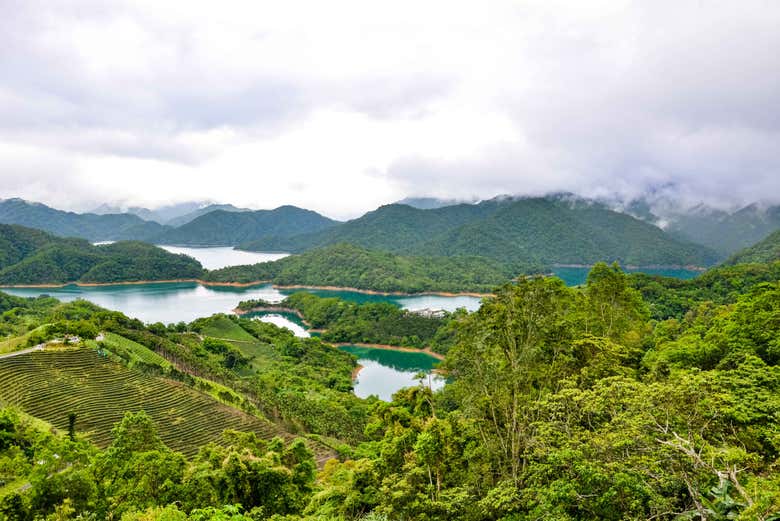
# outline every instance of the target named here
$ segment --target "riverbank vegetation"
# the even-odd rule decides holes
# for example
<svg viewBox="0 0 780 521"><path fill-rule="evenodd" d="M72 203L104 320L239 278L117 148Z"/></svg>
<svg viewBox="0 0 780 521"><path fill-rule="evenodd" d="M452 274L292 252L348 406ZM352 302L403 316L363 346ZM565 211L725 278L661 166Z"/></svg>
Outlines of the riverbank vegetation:
<svg viewBox="0 0 780 521"><path fill-rule="evenodd" d="M310 455L304 442L268 440L232 433L188 457L172 450L155 435L152 422L137 414L123 418L103 451L85 442L89 433L76 428L72 438L38 431L6 410L0 417L0 466L16 486L1 491L0 513L14 519L76 515L132 520L219 519L340 520L377 519L476 520L777 519L780 514L780 481L776 469L779 448L776 424L780 413L780 276L777 265L730 267L711 271L703 281L680 286L680 308L665 310L655 304L670 302L678 289L663 279L629 277L616 266L598 264L582 287L570 288L554 277L525 278L502 286L473 313L463 313L449 322L452 339L443 364L451 382L435 394L421 385L397 392L392 402L366 401L351 397L343 370L352 367L354 360L314 339L297 339L286 331L252 319L217 315L191 324L141 326L117 314L81 303L49 306L43 301L29 301L30 315L72 321L85 320L157 352L181 371L223 384L271 420L276 409L288 433L294 429L335 449L329 462ZM226 368L220 350L203 347L206 338L228 342L248 356L279 362L278 369ZM341 303L296 295L313 320L326 324ZM7 299L5 316L20 330L35 325L22 303ZM67 429L67 411L62 410L60 430ZM658 297L647 288L660 286Z"/></svg>
<svg viewBox="0 0 780 521"><path fill-rule="evenodd" d="M405 310L391 303L364 303L360 304L333 297L327 298L304 292L298 292L288 297L279 304L272 304L262 301L246 301L239 303L238 308L245 311L279 307L297 312L310 327L322 331L320 337L324 341L334 343L347 343L376 344L422 348L429 347L435 352L442 353L446 352L451 338L447 326L454 320L463 315L466 311L453 313L442 312L432 313L422 313Z"/></svg>
<svg viewBox="0 0 780 521"><path fill-rule="evenodd" d="M271 281L278 285L330 286L387 292L418 293L428 291L451 292L490 292L495 286L503 283L520 273L540 271L540 266L529 266L513 268L498 262L476 257L427 257L403 256L371 250L346 244L340 244L269 262L247 266L235 266L209 272L203 279L208 282L238 282Z"/></svg>

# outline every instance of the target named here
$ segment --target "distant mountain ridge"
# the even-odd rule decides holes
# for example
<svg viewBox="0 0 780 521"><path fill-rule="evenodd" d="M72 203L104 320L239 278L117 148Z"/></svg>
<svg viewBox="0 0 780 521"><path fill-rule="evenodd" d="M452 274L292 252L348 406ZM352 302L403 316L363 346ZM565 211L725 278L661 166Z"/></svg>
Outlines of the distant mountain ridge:
<svg viewBox="0 0 780 521"><path fill-rule="evenodd" d="M42 231L21 226L0 224L0 284L10 285L19 284L62 284L72 282L100 283L151 280L186 279L196 278L202 275L203 269L198 261L185 255L173 254L153 245L136 241L120 241L109 245L95 246L85 239L57 237Z"/></svg>
<svg viewBox="0 0 780 521"><path fill-rule="evenodd" d="M313 211L287 205L271 210L262 210L241 212L221 210L215 210L200 216L177 228L171 229L156 237L155 241L162 244L203 246L233 246L244 242L257 240L264 237L284 238L303 233L315 233L336 225L337 221L327 218Z"/></svg>
<svg viewBox="0 0 780 521"><path fill-rule="evenodd" d="M229 212L251 212L251 209L237 207L231 204L209 204L209 205L202 207L187 213L171 219L164 224L174 227L179 227L190 222L203 215L219 210Z"/></svg>
<svg viewBox="0 0 780 521"><path fill-rule="evenodd" d="M77 213L58 210L40 203L35 203L16 198L0 201L0 224L14 224L39 229L60 237L76 237L86 239L92 242L105 241L136 240L152 243L205 246L230 246L267 236L284 237L302 233L319 231L338 222L312 211L290 206L282 206L273 210L246 210L230 205L210 205L176 218L173 222L183 222L180 226L163 225L129 213L113 214ZM101 210L110 210L107 205Z"/></svg>
<svg viewBox="0 0 780 521"><path fill-rule="evenodd" d="M725 265L731 265L753 263L770 263L776 261L780 261L780 228L759 242L736 253L724 262Z"/></svg>
<svg viewBox="0 0 780 521"><path fill-rule="evenodd" d="M242 249L258 251L280 249L297 252L339 243L348 243L367 248L409 255L452 256L461 255L482 256L509 263L550 265L556 263L589 265L599 261L618 261L625 265L712 265L718 260L717 254L705 247L673 238L657 227L626 214L615 212L603 204L569 194L556 194L548 197L518 197L504 196L474 204L461 204L426 210L396 204L383 206L358 218L322 231L283 238L268 237L240 245Z"/></svg>
<svg viewBox="0 0 780 521"><path fill-rule="evenodd" d="M780 205L774 205L754 203L730 211L712 207L705 204L699 204L688 208L682 207L669 200L652 201L642 197L630 201L626 204L617 206L618 211L623 211L643 220L660 226L674 237L706 246L714 250L723 258L728 256L761 240L775 230L780 229Z"/></svg>
<svg viewBox="0 0 780 521"><path fill-rule="evenodd" d="M0 224L14 224L42 230L63 237L80 237L91 241L116 240L125 240L130 239L147 241L163 232L166 228L158 223L147 221L135 215L129 214L109 214L101 215L90 213L81 214L54 209L40 203L33 203L17 198L0 200Z"/></svg>

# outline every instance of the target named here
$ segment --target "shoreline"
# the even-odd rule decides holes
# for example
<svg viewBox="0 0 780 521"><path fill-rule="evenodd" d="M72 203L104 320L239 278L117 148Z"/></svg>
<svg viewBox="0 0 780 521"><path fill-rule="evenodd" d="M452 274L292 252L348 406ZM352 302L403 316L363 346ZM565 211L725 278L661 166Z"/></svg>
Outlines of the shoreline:
<svg viewBox="0 0 780 521"><path fill-rule="evenodd" d="M624 265L626 266L620 265L621 269L626 270L642 270L646 269L659 270L667 269L672 270L683 270L703 272L708 270L708 268L694 265ZM581 264L557 264L558 263L550 265L554 268L591 268L595 265Z"/></svg>
<svg viewBox="0 0 780 521"><path fill-rule="evenodd" d="M351 287L329 286L305 285L280 285L272 284L275 289L306 289L330 291L346 291L371 295L392 296L437 296L452 297L465 296L481 298L487 297L492 295L492 293L462 292L426 291L414 293L402 292L387 292L375 290L362 289Z"/></svg>
<svg viewBox="0 0 780 521"><path fill-rule="evenodd" d="M260 307L252 308L248 310L244 310L237 307L232 310L233 313L238 316L242 316L253 313L287 313L292 314L298 317L306 327L307 332L321 332L326 331L312 328L310 324L299 310L291 308L287 308L280 306L271 306L269 307Z"/></svg>
<svg viewBox="0 0 780 521"><path fill-rule="evenodd" d="M431 351L429 347L421 348L423 349L411 347L395 346L383 344L372 344L355 342L347 343L330 343L328 344L338 348L341 347L351 346L393 351L425 354L439 361L443 361L445 359L444 355Z"/></svg>
<svg viewBox="0 0 780 521"><path fill-rule="evenodd" d="M250 287L270 284L275 289L303 289L333 291L345 291L373 295L409 297L420 296L434 296L453 297L464 296L480 298L491 296L492 293L427 291L415 293L393 292L386 292L348 287L304 285L277 285L268 280L261 280L244 283L238 282L216 282L199 279L165 279L163 280L148 280L113 282L80 282L76 281L63 283L19 284L0 285L0 289L5 288L16 288L20 289L29 288L55 289L69 286L86 287L97 287L154 284L195 283L206 287Z"/></svg>

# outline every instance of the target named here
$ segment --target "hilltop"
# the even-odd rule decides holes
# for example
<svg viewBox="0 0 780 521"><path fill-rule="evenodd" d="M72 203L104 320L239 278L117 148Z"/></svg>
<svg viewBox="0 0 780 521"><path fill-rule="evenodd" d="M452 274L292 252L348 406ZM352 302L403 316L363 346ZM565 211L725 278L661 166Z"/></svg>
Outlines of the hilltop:
<svg viewBox="0 0 780 521"><path fill-rule="evenodd" d="M569 196L551 196L534 198L499 198L475 204L462 204L426 210L396 204L384 206L361 217L316 233L303 234L283 239L267 238L242 244L239 248L254 251L282 250L298 252L337 243L349 243L363 247L407 255L450 256L483 256L503 262L550 265L555 264L593 264L600 261L618 261L624 265L711 265L717 261L718 255L708 248L673 238L657 227L628 215L614 211L601 203Z"/></svg>
<svg viewBox="0 0 780 521"><path fill-rule="evenodd" d="M83 239L56 237L42 231L14 225L0 225L0 284L62 284L72 282L98 283L149 280L159 280L197 278L204 272L199 262L189 256L173 254L150 244L133 241L122 241L111 244L96 246Z"/></svg>
<svg viewBox="0 0 780 521"><path fill-rule="evenodd" d="M757 243L736 253L724 262L725 265L732 265L750 263L767 263L780 260L780 229L769 235L765 238Z"/></svg>

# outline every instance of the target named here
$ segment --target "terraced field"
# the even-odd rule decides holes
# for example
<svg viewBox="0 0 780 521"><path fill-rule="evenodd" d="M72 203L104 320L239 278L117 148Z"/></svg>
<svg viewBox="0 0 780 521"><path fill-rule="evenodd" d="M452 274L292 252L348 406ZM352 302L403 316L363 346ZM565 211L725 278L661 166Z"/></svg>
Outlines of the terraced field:
<svg viewBox="0 0 780 521"><path fill-rule="evenodd" d="M212 441L219 442L221 431L228 429L251 431L266 439L279 435L289 438L275 425L219 403L215 400L180 383L142 373L105 359L92 349L83 348L70 350L37 352L0 360L0 404L16 405L29 414L47 421L61 429L66 429L68 412L73 411L77 414L76 431L87 434L98 446L105 447L110 443L112 426L121 419L125 411L146 411L156 422L161 437L168 446L189 456L194 455L200 446Z"/></svg>
<svg viewBox="0 0 780 521"><path fill-rule="evenodd" d="M132 361L140 361L150 365L156 365L164 368L172 365L167 360L155 352L144 346L117 334L108 332L104 334L104 343L108 349L123 357Z"/></svg>

